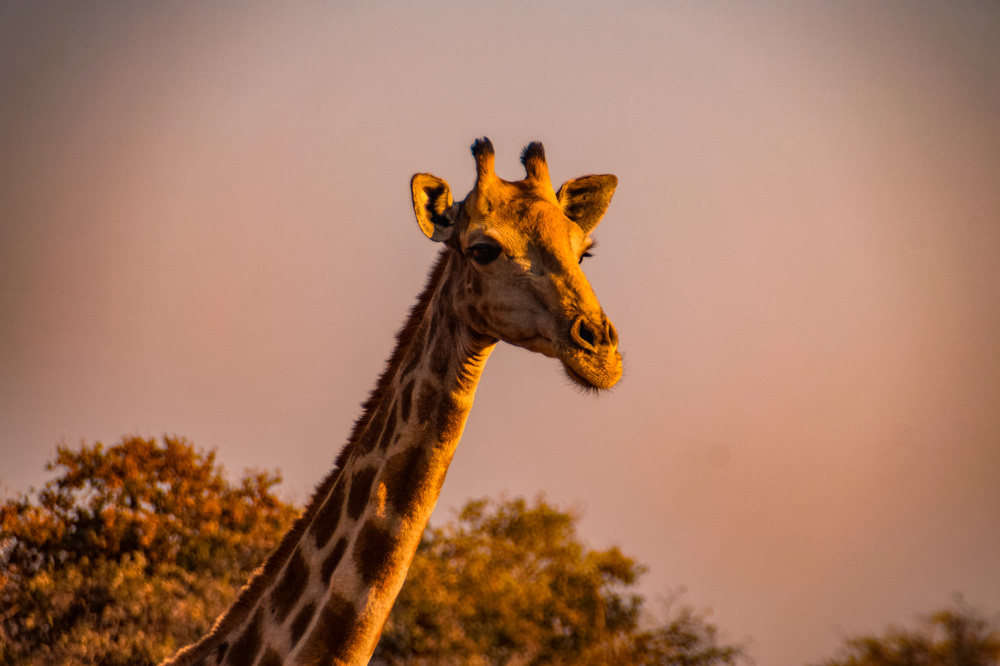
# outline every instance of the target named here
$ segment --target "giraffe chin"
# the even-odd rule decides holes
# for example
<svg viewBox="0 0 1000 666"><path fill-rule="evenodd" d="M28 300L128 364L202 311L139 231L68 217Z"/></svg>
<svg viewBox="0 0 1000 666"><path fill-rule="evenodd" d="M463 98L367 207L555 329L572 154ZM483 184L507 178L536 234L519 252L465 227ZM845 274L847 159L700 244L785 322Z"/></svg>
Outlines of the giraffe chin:
<svg viewBox="0 0 1000 666"><path fill-rule="evenodd" d="M590 355L570 354L560 358L566 375L576 384L587 391L600 391L612 388L620 379L622 375L622 362L620 354L613 350L608 353L599 355L604 358L594 358Z"/></svg>

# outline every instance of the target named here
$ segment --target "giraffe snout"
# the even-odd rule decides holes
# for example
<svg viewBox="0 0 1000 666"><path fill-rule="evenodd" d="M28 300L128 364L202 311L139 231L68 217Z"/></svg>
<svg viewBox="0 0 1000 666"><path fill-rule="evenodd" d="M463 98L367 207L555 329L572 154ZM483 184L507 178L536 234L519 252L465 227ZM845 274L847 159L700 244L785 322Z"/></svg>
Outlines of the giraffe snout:
<svg viewBox="0 0 1000 666"><path fill-rule="evenodd" d="M600 347L610 347L616 350L618 343L617 332L608 318L601 312L597 321L590 319L584 315L580 315L575 318L570 328L570 338L577 347L587 352L596 353Z"/></svg>

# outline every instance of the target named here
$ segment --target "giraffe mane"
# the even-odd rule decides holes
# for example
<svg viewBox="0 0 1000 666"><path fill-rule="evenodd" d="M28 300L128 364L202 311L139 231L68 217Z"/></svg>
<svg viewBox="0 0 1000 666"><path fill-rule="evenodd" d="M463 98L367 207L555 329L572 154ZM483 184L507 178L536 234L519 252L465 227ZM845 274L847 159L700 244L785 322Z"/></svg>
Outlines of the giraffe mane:
<svg viewBox="0 0 1000 666"><path fill-rule="evenodd" d="M362 414L356 421L348 442L341 451L336 460L335 474L341 469L350 457L358 441L373 419L379 406L387 393L407 351L416 334L434 294L443 277L451 247L442 249L436 262L429 274L425 285L402 327L396 332L396 344L376 385L362 406Z"/></svg>
<svg viewBox="0 0 1000 666"><path fill-rule="evenodd" d="M281 571L325 500L332 490L343 468L353 452L361 436L372 422L379 406L389 391L393 380L413 340L435 292L443 277L452 248L444 247L430 272L425 285L402 327L396 332L396 344L376 385L363 404L361 416L356 420L350 436L338 455L334 467L316 487L304 510L263 565L256 570L240 591L235 601L216 621L211 630L202 639L177 653L173 658L163 662L162 666L187 666L208 655L217 648L219 638L228 634L243 622Z"/></svg>

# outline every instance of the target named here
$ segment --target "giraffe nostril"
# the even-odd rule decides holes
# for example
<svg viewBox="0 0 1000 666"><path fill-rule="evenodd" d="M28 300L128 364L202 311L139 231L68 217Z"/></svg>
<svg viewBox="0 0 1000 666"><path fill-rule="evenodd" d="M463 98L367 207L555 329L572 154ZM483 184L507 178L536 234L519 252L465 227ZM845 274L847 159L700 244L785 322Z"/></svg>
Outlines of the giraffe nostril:
<svg viewBox="0 0 1000 666"><path fill-rule="evenodd" d="M591 352L595 352L600 334L593 329L585 320L582 315L576 318L573 323L570 330L570 336L573 342L580 348Z"/></svg>
<svg viewBox="0 0 1000 666"><path fill-rule="evenodd" d="M616 330L614 326L609 319L605 318L606 334L606 338L609 342L612 347L617 348L618 344L618 335Z"/></svg>

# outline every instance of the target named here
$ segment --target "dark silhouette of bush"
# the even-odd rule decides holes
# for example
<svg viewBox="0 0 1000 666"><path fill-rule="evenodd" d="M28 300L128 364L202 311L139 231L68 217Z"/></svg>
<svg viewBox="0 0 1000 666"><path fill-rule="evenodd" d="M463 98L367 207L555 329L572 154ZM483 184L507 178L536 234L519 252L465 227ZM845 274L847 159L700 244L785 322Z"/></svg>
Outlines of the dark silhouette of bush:
<svg viewBox="0 0 1000 666"><path fill-rule="evenodd" d="M818 666L1000 666L1000 625L984 618L981 613L967 606L959 599L954 606L937 612L921 619L916 629L890 627L880 636L859 636L846 639L837 656L822 662Z"/></svg>

